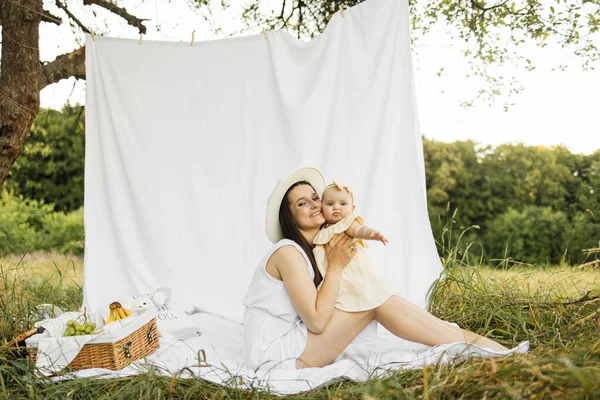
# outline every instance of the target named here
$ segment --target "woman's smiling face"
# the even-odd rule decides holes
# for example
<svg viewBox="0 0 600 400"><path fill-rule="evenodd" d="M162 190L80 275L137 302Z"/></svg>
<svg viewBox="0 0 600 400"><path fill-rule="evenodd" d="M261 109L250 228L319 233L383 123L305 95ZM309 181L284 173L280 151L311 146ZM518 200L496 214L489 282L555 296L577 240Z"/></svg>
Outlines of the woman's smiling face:
<svg viewBox="0 0 600 400"><path fill-rule="evenodd" d="M291 213L298 229L301 230L308 230L318 228L326 221L322 213L322 204L318 195L310 185L301 184L293 188L288 194Z"/></svg>

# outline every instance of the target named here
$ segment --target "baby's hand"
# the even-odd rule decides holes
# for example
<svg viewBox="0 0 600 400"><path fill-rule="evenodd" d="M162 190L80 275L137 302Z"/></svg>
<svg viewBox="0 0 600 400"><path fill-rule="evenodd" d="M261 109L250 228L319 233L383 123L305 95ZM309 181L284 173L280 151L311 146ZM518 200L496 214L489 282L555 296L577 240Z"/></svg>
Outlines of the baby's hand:
<svg viewBox="0 0 600 400"><path fill-rule="evenodd" d="M372 233L371 232L370 239L372 240L376 240L380 241L385 245L389 242L381 232L376 231Z"/></svg>

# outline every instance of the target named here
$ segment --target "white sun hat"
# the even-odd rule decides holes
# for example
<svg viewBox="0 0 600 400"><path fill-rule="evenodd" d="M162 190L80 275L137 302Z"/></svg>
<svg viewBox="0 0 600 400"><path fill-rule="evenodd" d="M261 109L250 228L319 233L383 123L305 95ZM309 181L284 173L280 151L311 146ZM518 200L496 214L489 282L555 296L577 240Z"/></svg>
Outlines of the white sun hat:
<svg viewBox="0 0 600 400"><path fill-rule="evenodd" d="M285 194L290 187L297 182L302 181L306 181L310 183L315 190L320 196L325 186L325 179L321 171L314 167L299 167L292 171L279 181L269 197L267 204L266 223L265 222L267 236L274 244L283 238L283 236L279 220L279 213L282 200Z"/></svg>

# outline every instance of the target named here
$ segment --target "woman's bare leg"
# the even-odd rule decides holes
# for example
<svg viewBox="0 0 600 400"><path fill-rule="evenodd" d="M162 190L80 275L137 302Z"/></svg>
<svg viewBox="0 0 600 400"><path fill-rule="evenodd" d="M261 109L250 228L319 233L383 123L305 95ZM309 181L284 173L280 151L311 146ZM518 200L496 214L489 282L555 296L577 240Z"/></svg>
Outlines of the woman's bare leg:
<svg viewBox="0 0 600 400"><path fill-rule="evenodd" d="M320 334L315 334L308 330L307 344L304 351L296 361L296 369L310 367L322 367L331 364L360 332L375 318L375 310L359 312L347 312L335 309L333 315L324 332Z"/></svg>
<svg viewBox="0 0 600 400"><path fill-rule="evenodd" d="M464 330L445 322L439 319L398 295L393 295L387 301L375 310L375 319L393 334L407 340L432 346L440 344L446 344L456 342L465 342L488 348L497 351L505 351L509 349L492 340L476 334L472 332Z"/></svg>

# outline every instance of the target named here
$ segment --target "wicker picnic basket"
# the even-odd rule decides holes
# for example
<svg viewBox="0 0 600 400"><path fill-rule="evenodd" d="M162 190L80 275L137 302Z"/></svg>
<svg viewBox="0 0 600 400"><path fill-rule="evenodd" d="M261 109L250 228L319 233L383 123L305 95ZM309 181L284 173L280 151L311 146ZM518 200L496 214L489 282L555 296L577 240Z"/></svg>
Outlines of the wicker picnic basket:
<svg viewBox="0 0 600 400"><path fill-rule="evenodd" d="M103 368L113 370L120 370L132 362L141 358L148 356L158 349L159 345L156 318L154 317L139 328L120 339L113 342L101 343L88 343L84 345L79 353L68 365L74 370L93 368ZM28 347L29 358L31 362L35 363L37 356L37 351L36 347Z"/></svg>

